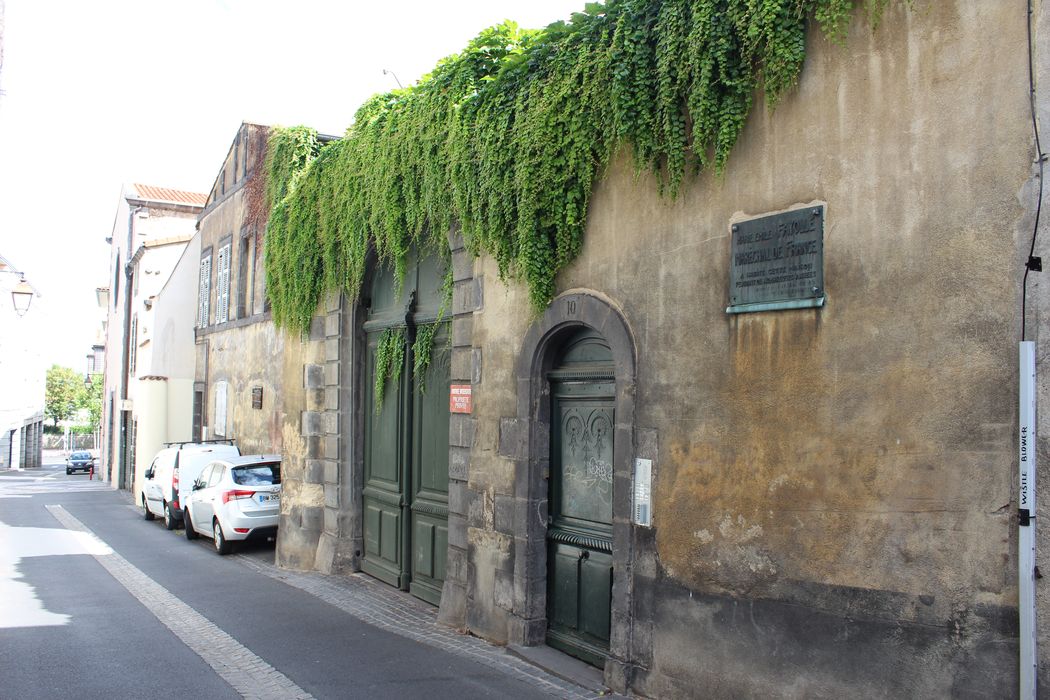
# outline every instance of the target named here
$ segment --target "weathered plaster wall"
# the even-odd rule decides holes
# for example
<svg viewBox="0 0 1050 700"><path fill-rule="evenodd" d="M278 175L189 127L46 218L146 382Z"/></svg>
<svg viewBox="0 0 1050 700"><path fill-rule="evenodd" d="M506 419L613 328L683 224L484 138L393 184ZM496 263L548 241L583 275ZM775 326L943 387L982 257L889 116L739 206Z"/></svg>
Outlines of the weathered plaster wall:
<svg viewBox="0 0 1050 700"><path fill-rule="evenodd" d="M275 453L280 454L284 445L284 408L282 397L285 381L282 365L282 354L287 351L286 337L276 331L272 323L264 322L210 334L208 338L209 387L214 390L216 382L226 382L227 390L226 423L222 437L235 439L243 454ZM212 390L209 405L209 434L219 436L215 422L215 397ZM262 388L262 409L252 407L252 388Z"/></svg>
<svg viewBox="0 0 1050 700"><path fill-rule="evenodd" d="M706 696L936 695L1013 692L1016 674L1016 560L1013 444L1020 275L1032 224L1023 188L1031 176L1032 138L1028 112L1024 4L959 1L922 4L909 12L892 3L877 33L859 19L841 48L811 31L801 84L773 113L758 105L722 179L708 174L687 183L677 202L659 198L655 184L620 157L594 194L585 246L576 264L559 278L559 290L595 290L622 310L637 344L636 446L639 431L654 437L654 529L635 532L636 559L615 575L635 577L634 609L614 612L614 635L628 640L625 680L644 696L680 696L704 687ZM530 323L521 286L500 284L491 260L479 260L474 272L485 280L483 309L474 314L473 346L483 359L475 400L476 434L470 457L468 624L479 635L505 641L517 591L506 582L513 541L497 527L518 477L503 448L500 418L516 415L516 355ZM810 203L826 204L825 257L826 309L727 316L731 221Z"/></svg>
<svg viewBox="0 0 1050 700"><path fill-rule="evenodd" d="M338 459L339 449L335 425L326 431L323 416L326 407L325 336L324 317L316 317L309 335L301 338L289 336L286 331L276 331L285 339L280 368L283 406L281 426L283 439L282 488L281 516L277 547L277 564L296 569L312 569L317 566L319 541L325 526L325 505L337 495L325 486L325 464Z"/></svg>
<svg viewBox="0 0 1050 700"><path fill-rule="evenodd" d="M155 456L169 439L166 431L169 393L170 389L167 380L162 377L149 376L135 380L135 408L138 419L133 483L131 493L136 504L141 504L144 496L145 472L152 463Z"/></svg>
<svg viewBox="0 0 1050 700"><path fill-rule="evenodd" d="M153 305L153 340L155 347L151 354L149 367L143 367L146 374L174 379L192 379L194 375L194 356L192 350L194 340L193 327L195 322L200 254L200 235L198 232L187 244L167 281L157 295Z"/></svg>

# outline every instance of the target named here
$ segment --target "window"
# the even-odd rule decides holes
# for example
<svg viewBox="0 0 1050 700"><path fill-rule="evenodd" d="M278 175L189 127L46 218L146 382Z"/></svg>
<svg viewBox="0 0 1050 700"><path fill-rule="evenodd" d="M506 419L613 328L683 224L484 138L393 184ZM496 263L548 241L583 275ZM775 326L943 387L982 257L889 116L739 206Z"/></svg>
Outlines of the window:
<svg viewBox="0 0 1050 700"><path fill-rule="evenodd" d="M217 264L217 296L216 323L223 323L229 320L230 274L230 260L231 246L228 242L219 249Z"/></svg>
<svg viewBox="0 0 1050 700"><path fill-rule="evenodd" d="M132 318L129 336L130 343L128 352L129 354L129 373L132 378L136 375L137 347L138 347L137 336L138 329L137 324L137 313Z"/></svg>
<svg viewBox="0 0 1050 700"><path fill-rule="evenodd" d="M120 255L118 251L116 258L114 273L114 279L112 296L113 300L113 308L116 309L119 296L120 270L121 265L120 262Z"/></svg>
<svg viewBox="0 0 1050 700"><path fill-rule="evenodd" d="M248 171L249 149L249 139L247 129L242 135L243 148L242 169L242 177L247 177Z"/></svg>
<svg viewBox="0 0 1050 700"><path fill-rule="evenodd" d="M233 149L233 175L234 185L239 181L239 166L240 144L239 138Z"/></svg>
<svg viewBox="0 0 1050 700"><path fill-rule="evenodd" d="M212 427L214 434L225 437L227 432L226 428L227 424L227 382L223 380L215 382L214 387L215 404L214 417L214 423Z"/></svg>
<svg viewBox="0 0 1050 700"><path fill-rule="evenodd" d="M243 318L248 315L249 307L247 302L248 292L248 282L249 260L250 249L248 236L243 233L239 241L238 262L237 312L237 318Z"/></svg>
<svg viewBox="0 0 1050 700"><path fill-rule="evenodd" d="M226 173L224 168L220 173L219 180L220 178L220 190L222 195L224 195L226 191Z"/></svg>
<svg viewBox="0 0 1050 700"><path fill-rule="evenodd" d="M279 484L281 483L280 470L280 463L268 463L266 464L238 467L233 467L231 473L234 483L241 485L257 486Z"/></svg>
<svg viewBox="0 0 1050 700"><path fill-rule="evenodd" d="M204 405L204 395L203 391L195 390L193 395L192 414L192 440L199 442L203 439Z"/></svg>
<svg viewBox="0 0 1050 700"><path fill-rule="evenodd" d="M217 486L222 479L225 469L226 468L219 464L214 464L212 472L208 480L207 485L210 487Z"/></svg>
<svg viewBox="0 0 1050 700"><path fill-rule="evenodd" d="M206 257L202 258L200 267L199 288L198 307L197 326L202 329L208 325L210 313L210 289L211 257L210 252Z"/></svg>

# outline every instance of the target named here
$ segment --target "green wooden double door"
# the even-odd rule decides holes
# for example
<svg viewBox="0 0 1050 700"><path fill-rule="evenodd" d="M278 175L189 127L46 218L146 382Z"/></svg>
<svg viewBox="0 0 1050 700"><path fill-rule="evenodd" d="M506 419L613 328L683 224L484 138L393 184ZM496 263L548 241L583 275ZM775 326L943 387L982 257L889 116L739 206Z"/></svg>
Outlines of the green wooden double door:
<svg viewBox="0 0 1050 700"><path fill-rule="evenodd" d="M548 374L551 388L551 449L549 506L547 592L548 644L597 666L603 666L609 648L613 570L612 545L613 442L615 387L611 352L603 339L591 330L580 332L566 343L554 370Z"/></svg>
<svg viewBox="0 0 1050 700"><path fill-rule="evenodd" d="M399 292L392 272L378 273L372 285L368 316L364 327L367 343L364 406L363 556L361 570L437 606L446 572L448 536L448 457L450 360L447 338L447 322L436 326L429 362L417 363L417 335L438 319L444 266L439 258L412 259ZM386 342L388 356L392 337L400 346L401 366L396 378L386 378L377 392L376 371L381 346Z"/></svg>

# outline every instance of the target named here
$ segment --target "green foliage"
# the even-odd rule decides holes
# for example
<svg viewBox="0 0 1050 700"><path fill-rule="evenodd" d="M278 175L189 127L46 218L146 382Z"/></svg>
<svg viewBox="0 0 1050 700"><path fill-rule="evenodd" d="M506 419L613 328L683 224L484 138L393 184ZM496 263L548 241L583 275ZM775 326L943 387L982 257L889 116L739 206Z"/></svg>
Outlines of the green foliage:
<svg viewBox="0 0 1050 700"><path fill-rule="evenodd" d="M102 374L92 374L90 385L80 384L76 402L77 408L89 410L89 422L87 426L77 426L85 429L80 432L91 432L100 424L102 415L104 378Z"/></svg>
<svg viewBox="0 0 1050 700"><path fill-rule="evenodd" d="M378 342L376 351L374 385L374 399L376 416L381 412L388 380L396 388L400 379L404 363L405 345L405 329L401 327L387 328L381 335Z"/></svg>
<svg viewBox="0 0 1050 700"><path fill-rule="evenodd" d="M415 86L372 97L359 110L342 140L319 147L315 133L303 128L272 130L267 161L271 215L267 230L266 267L274 320L280 326L305 331L324 290L342 290L357 298L370 254L403 278L409 249L448 254L445 238L451 226L458 225L471 252L491 254L503 275L524 278L534 310L544 309L555 293L555 277L581 250L591 189L619 145L630 146L638 169L653 172L663 192L675 197L689 168L723 171L751 110L755 91L762 88L770 108L795 84L804 61L807 18L814 16L830 39L842 41L858 0L607 0L539 31L523 31L510 22L484 30L459 54L444 60ZM864 0L873 25L889 0Z"/></svg>
<svg viewBox="0 0 1050 700"><path fill-rule="evenodd" d="M435 335L443 322L440 320L417 327L415 341L412 348L413 358L413 375L421 393L426 393L426 374L432 359Z"/></svg>
<svg viewBox="0 0 1050 700"><path fill-rule="evenodd" d="M58 422L73 416L78 407L78 399L83 391L83 377L73 369L53 364L46 372L45 403L45 415L53 420L53 425L57 426Z"/></svg>

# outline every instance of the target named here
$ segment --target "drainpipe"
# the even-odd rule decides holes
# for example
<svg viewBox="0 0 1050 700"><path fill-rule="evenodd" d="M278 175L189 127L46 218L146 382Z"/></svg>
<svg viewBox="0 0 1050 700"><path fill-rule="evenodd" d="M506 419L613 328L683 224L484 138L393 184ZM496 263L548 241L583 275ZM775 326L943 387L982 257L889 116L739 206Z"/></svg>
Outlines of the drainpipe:
<svg viewBox="0 0 1050 700"><path fill-rule="evenodd" d="M1019 477L1018 506L1018 537L1020 652L1019 668L1021 700L1036 700L1037 659L1035 590L1036 569L1035 565L1036 483L1036 375L1035 345L1034 341L1021 341L1019 345L1019 410L1018 453Z"/></svg>

